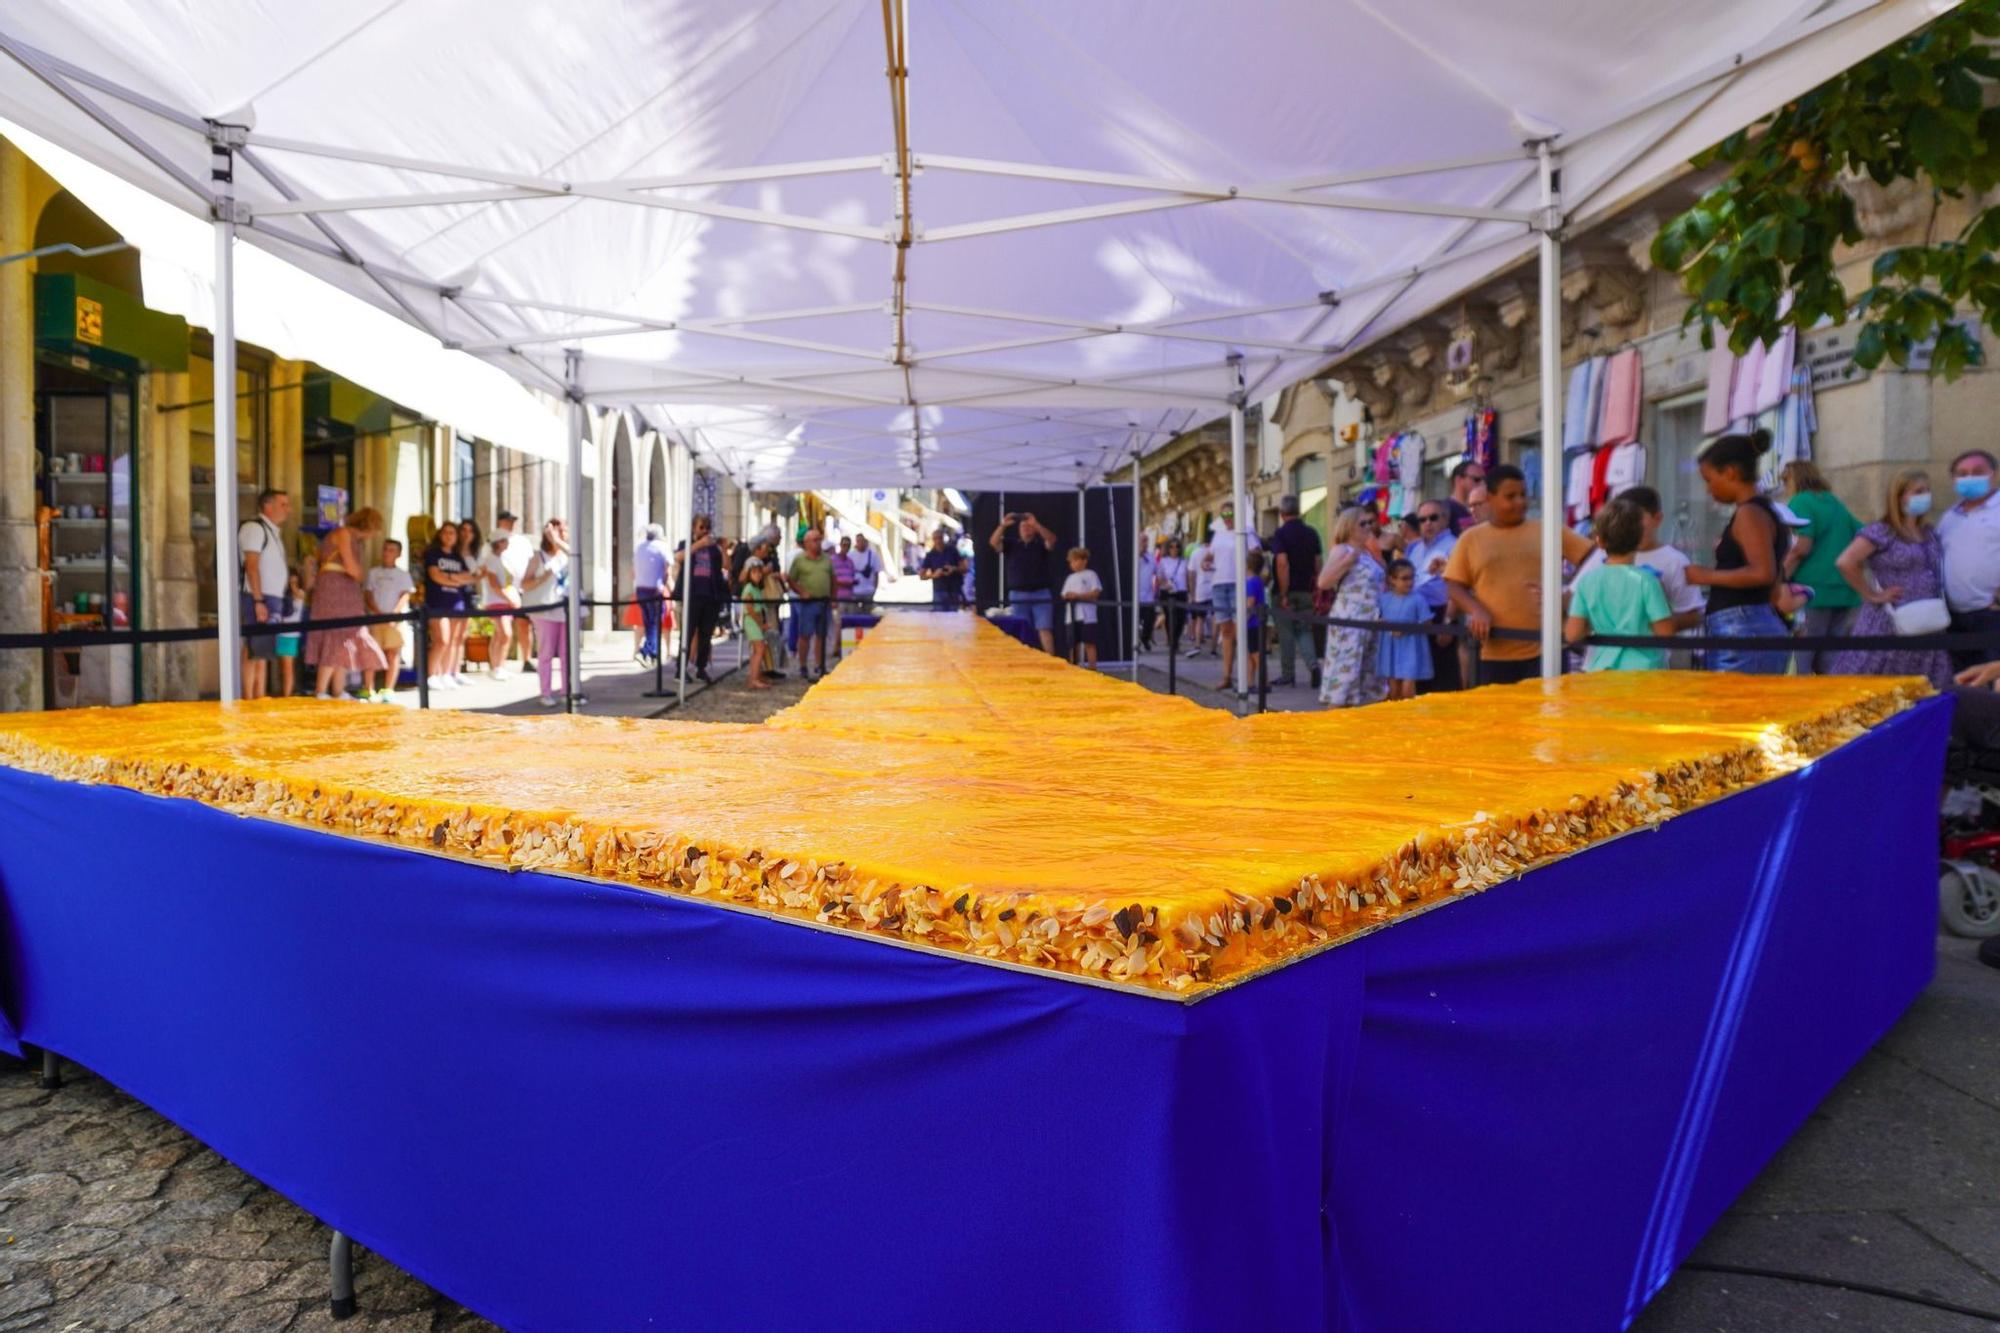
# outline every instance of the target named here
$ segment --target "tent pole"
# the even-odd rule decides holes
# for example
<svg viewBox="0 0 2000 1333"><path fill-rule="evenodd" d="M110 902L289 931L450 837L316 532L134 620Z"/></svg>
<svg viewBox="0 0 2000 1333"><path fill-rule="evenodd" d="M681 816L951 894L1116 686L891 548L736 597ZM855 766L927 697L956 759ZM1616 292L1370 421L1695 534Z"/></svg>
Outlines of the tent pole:
<svg viewBox="0 0 2000 1333"><path fill-rule="evenodd" d="M1244 376L1241 354L1232 354L1229 359L1234 385L1230 408L1231 481L1232 502L1235 512L1231 527L1231 539L1235 547L1235 613L1233 662L1230 668L1238 701L1247 699L1247 673L1249 648L1247 592L1247 530L1248 512L1246 488Z"/></svg>
<svg viewBox="0 0 2000 1333"><path fill-rule="evenodd" d="M580 348L566 348L565 353L565 380L568 391L567 489L570 520L570 542L564 659L565 713L575 713L579 697L579 669L581 658L583 561L587 554L582 550L584 489L583 482L583 436L586 423L581 384L583 352Z"/></svg>
<svg viewBox="0 0 2000 1333"><path fill-rule="evenodd" d="M214 276L213 378L215 555L219 697L225 705L241 698L242 653L238 585L238 501L236 346L234 330L233 250L237 215L233 189L233 153L244 132L239 128L210 124L211 176L216 194L213 208L215 253Z"/></svg>
<svg viewBox="0 0 2000 1333"><path fill-rule="evenodd" d="M1141 506L1140 493L1141 479L1139 455L1135 452L1132 461L1133 526L1135 543L1134 560L1134 586L1130 611L1131 678L1135 684L1139 678L1139 648L1141 617L1141 605L1146 591L1139 586L1144 559L1145 541L1141 523Z"/></svg>
<svg viewBox="0 0 2000 1333"><path fill-rule="evenodd" d="M1539 311L1541 418L1541 587L1540 632L1541 673L1546 680L1562 674L1561 616L1562 533L1564 524L1562 389L1560 378L1561 334L1561 187L1559 162L1549 140L1535 143L1539 168L1542 210L1537 225L1539 232Z"/></svg>
<svg viewBox="0 0 2000 1333"><path fill-rule="evenodd" d="M686 500L686 508L681 529L685 532L680 583L681 600L680 627L677 635L679 652L677 675L677 706L685 707L690 659L694 646L691 637L691 597L694 562L692 529L694 488L692 446L684 441L682 458L688 480L680 489ZM677 479L682 467L676 466Z"/></svg>

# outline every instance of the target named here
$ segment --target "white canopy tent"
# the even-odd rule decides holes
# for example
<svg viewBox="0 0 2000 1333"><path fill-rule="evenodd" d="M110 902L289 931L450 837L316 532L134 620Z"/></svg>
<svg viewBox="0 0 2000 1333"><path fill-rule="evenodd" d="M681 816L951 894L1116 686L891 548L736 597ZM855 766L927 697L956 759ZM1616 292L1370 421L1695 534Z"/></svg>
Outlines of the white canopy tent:
<svg viewBox="0 0 2000 1333"><path fill-rule="evenodd" d="M1703 147L1951 7L1936 0L1402 0L1274 0L1220 7L1123 0L772 0L744 7L674 0L191 1L165 8L139 0L17 0L0 13L0 114L191 211L212 217L224 256L237 233L529 383L586 402L642 408L743 484L771 488L841 485L1075 486L1103 479L1190 422L1231 413L1235 492L1243 495L1242 408L1539 248L1543 270L1543 431L1559 436L1555 283L1561 229L1611 208ZM1552 530L1544 557L1544 663L1553 670L1558 583Z"/></svg>

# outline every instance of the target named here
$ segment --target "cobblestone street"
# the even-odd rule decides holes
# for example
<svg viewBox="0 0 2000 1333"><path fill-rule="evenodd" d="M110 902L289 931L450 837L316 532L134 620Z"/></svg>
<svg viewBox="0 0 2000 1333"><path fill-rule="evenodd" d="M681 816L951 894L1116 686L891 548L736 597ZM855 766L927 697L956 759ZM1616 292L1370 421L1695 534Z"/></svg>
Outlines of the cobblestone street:
<svg viewBox="0 0 2000 1333"><path fill-rule="evenodd" d="M65 1066L65 1087L49 1092L38 1087L37 1070L0 1056L0 1330L131 1330L135 1333L294 1333L335 1327L328 1310L328 1228L232 1166L167 1121L86 1070ZM339 1329L425 1333L492 1328L373 1254L357 1250L355 1279L360 1313Z"/></svg>

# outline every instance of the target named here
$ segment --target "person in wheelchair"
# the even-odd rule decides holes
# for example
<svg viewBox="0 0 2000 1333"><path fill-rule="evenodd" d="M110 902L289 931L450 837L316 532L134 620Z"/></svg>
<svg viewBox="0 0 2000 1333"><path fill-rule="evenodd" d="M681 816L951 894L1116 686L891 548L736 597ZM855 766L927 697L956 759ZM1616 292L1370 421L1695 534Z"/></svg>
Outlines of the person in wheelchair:
<svg viewBox="0 0 2000 1333"><path fill-rule="evenodd" d="M1980 938L1979 958L1989 965L2000 968L2000 812L1996 794L2000 794L2000 659L1959 670L1952 688L1954 711L1946 760L1946 797L1940 886L1944 923L1951 933Z"/></svg>

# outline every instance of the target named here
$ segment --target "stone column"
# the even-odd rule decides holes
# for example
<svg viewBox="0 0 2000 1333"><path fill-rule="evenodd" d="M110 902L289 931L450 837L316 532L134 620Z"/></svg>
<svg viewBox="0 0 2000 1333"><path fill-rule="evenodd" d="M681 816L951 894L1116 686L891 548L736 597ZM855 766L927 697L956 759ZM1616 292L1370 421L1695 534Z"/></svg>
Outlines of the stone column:
<svg viewBox="0 0 2000 1333"><path fill-rule="evenodd" d="M33 265L29 261L0 265L0 632L38 632L42 630L43 579L39 566L36 516L40 498L36 483L34 426ZM0 140L0 255L33 249L34 215L28 184L28 160L10 144ZM42 707L42 663L39 651L0 651L0 712Z"/></svg>
<svg viewBox="0 0 2000 1333"><path fill-rule="evenodd" d="M142 379L140 395L142 472L146 480L141 520L142 558L148 581L145 603L145 625L155 628L188 628L198 624L200 580L213 578L213 569L198 568L191 526L190 411L161 412L160 405L187 403L191 392L190 376L184 372L155 372ZM146 694L149 699L185 700L198 697L197 644L162 644L146 649Z"/></svg>

